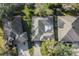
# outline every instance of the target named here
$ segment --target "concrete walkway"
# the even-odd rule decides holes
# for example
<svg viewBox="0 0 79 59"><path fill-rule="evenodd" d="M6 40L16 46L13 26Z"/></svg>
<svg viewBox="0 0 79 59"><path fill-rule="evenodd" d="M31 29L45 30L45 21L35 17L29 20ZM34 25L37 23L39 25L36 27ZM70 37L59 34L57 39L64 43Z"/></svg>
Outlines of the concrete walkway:
<svg viewBox="0 0 79 59"><path fill-rule="evenodd" d="M33 56L41 56L40 46L40 42L35 42L34 45L35 43L34 50Z"/></svg>
<svg viewBox="0 0 79 59"><path fill-rule="evenodd" d="M33 56L41 56L40 49L40 47L34 47L34 52Z"/></svg>

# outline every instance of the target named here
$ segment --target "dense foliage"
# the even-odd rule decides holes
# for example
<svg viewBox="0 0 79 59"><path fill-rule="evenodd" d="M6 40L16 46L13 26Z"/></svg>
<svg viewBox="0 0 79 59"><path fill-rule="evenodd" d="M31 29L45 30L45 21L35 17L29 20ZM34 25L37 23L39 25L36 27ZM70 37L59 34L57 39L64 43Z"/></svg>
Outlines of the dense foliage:
<svg viewBox="0 0 79 59"><path fill-rule="evenodd" d="M35 15L40 16L47 16L52 15L53 11L54 10L49 9L49 5L47 4L36 4L35 6L34 13Z"/></svg>
<svg viewBox="0 0 79 59"><path fill-rule="evenodd" d="M46 56L44 55L51 56L65 56L72 55L72 47L71 47L67 44L60 43L53 40L47 40L43 42L42 41L41 47L41 51L42 55L43 55Z"/></svg>

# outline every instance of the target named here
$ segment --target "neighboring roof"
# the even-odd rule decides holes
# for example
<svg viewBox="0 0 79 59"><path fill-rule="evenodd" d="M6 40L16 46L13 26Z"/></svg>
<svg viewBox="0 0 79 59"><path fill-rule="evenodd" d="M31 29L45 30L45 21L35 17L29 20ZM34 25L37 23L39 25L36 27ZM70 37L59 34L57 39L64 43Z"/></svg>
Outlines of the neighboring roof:
<svg viewBox="0 0 79 59"><path fill-rule="evenodd" d="M33 35L31 36L33 36L32 39L34 41L42 41L43 37L44 36L45 36L44 32L42 35L42 30L45 30L45 26L48 26L48 25L51 26L51 24L53 29L53 17L51 16L47 17L32 17L32 27L33 25L32 30L35 30L34 32L36 33ZM52 31L51 33L48 34L51 34L52 33L53 35ZM42 27L42 28L41 30L40 27ZM43 27L44 25L44 29ZM40 30L39 32L39 28ZM41 25L41 24L42 24L43 25ZM46 28L47 28L48 27L46 27ZM43 36L43 34L44 34L44 35ZM47 34L46 33L46 35L47 35Z"/></svg>
<svg viewBox="0 0 79 59"><path fill-rule="evenodd" d="M60 16L59 18L64 21L65 25L64 23L64 28L60 29L61 28L58 29L59 33L58 32L59 40L59 41L68 42L78 42L79 40L79 29L78 24L79 26L79 18L78 20L79 17L66 16Z"/></svg>
<svg viewBox="0 0 79 59"><path fill-rule="evenodd" d="M63 37L62 41L67 42L75 42L79 41L79 37L76 32L75 32L73 28L64 36L64 39Z"/></svg>
<svg viewBox="0 0 79 59"><path fill-rule="evenodd" d="M18 34L22 34L23 32L22 24L21 19L21 17L17 16L16 16L12 22L12 30L16 32Z"/></svg>
<svg viewBox="0 0 79 59"><path fill-rule="evenodd" d="M27 33L25 32L23 32L22 24L21 19L19 16L16 16L13 21L8 21L7 19L3 19L3 25L5 33L5 34L7 41L11 41L14 40L18 42L23 43L27 40L28 40L27 35Z"/></svg>

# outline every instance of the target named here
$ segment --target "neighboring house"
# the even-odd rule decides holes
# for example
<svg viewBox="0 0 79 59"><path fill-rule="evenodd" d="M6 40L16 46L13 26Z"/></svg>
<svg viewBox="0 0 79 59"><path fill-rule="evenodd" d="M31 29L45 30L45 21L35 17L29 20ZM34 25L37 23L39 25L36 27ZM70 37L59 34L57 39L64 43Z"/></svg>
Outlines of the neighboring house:
<svg viewBox="0 0 79 59"><path fill-rule="evenodd" d="M58 28L58 35L59 41L67 43L72 44L73 48L74 46L74 51L77 53L74 55L79 55L79 17L77 15L76 17L70 16L59 16L58 19L58 23L60 19L61 20L64 22L63 28Z"/></svg>
<svg viewBox="0 0 79 59"><path fill-rule="evenodd" d="M21 21L21 17L19 16L15 16L17 17L14 17L13 21L10 22L9 20L5 19L3 19L3 23L4 31L6 37L4 38L8 41L6 42L11 44L7 44L12 46L13 46L13 45L17 48L18 52L18 56L19 55L25 56L30 55L28 49L28 44L27 39L28 41L27 34L26 32L23 32L22 22ZM16 45L17 46L15 46L15 45Z"/></svg>
<svg viewBox="0 0 79 59"><path fill-rule="evenodd" d="M58 27L58 38L59 38L59 41L63 41L63 42L72 42L73 43L73 42L78 42L79 41L79 32L78 32L78 29L79 27L78 26L79 25L79 17L73 17L73 16L60 16L58 17L58 23L59 23L59 20L63 21L64 22L63 27L61 28ZM58 26L59 26L59 25Z"/></svg>

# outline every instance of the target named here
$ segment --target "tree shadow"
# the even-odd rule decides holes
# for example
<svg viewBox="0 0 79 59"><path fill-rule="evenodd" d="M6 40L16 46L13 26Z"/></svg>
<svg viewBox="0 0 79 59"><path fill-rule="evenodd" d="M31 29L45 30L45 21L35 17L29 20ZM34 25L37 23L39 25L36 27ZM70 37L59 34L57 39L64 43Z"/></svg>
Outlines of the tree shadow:
<svg viewBox="0 0 79 59"><path fill-rule="evenodd" d="M29 21L24 21L23 19L22 22L23 32L27 32L28 41L28 45L29 49L32 48L33 44L33 42L31 40L31 25L30 26L29 26L27 22ZM31 21L30 23L31 24Z"/></svg>

